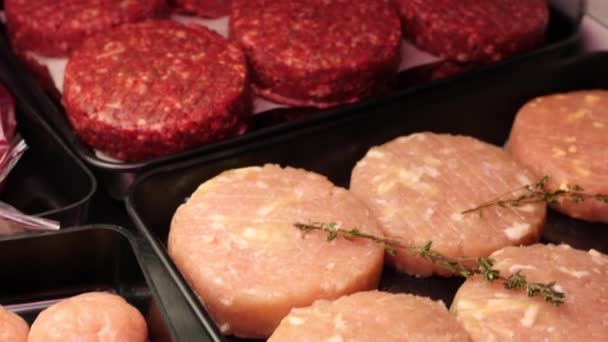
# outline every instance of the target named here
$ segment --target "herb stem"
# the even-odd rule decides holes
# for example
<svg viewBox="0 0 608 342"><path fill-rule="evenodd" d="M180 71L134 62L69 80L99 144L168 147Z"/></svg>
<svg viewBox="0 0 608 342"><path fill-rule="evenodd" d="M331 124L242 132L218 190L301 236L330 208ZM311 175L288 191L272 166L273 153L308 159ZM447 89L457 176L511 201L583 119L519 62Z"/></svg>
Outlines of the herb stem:
<svg viewBox="0 0 608 342"><path fill-rule="evenodd" d="M336 223L328 223L316 222L307 224L295 222L294 226L302 232L321 231L327 234L327 241L331 241L339 237L352 241L356 239L366 239L382 246L388 254L395 256L398 250L404 250L411 254L416 255L453 273L466 278L476 275L482 276L487 282L502 281L504 287L508 289L516 289L525 288L527 295L531 297L542 296L544 300L558 306L564 303L565 295L564 293L554 289L555 282L543 283L528 282L525 276L518 271L507 277L502 276L499 270L494 268L494 260L486 257L468 258L451 258L444 255L432 248L432 240L420 246L403 244L400 240L392 238L384 238L365 233L356 228L350 229L339 228ZM471 263L475 264L469 267Z"/></svg>
<svg viewBox="0 0 608 342"><path fill-rule="evenodd" d="M494 206L507 207L518 207L527 204L541 203L554 204L558 204L563 200L567 200L579 203L589 200L593 200L601 202L608 203L608 195L604 194L591 194L585 193L583 188L578 185L568 185L559 189L551 191L545 189L549 181L549 176L545 176L536 183L526 185L511 191L505 193L489 201L483 203L473 208L462 211L461 214L466 214L474 212L482 213L483 209ZM504 198L508 195L515 195L512 197Z"/></svg>

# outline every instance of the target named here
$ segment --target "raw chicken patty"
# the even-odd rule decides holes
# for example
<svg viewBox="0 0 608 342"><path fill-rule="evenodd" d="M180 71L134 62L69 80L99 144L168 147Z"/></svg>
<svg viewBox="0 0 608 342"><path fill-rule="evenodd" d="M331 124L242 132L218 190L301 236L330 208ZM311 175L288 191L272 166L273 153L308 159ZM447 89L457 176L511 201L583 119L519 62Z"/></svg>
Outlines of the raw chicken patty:
<svg viewBox="0 0 608 342"><path fill-rule="evenodd" d="M270 338L269 342L325 341L331 342L346 341L352 342L381 341L388 342L423 341L460 342L469 340L468 334L452 315L448 312L443 303L433 301L427 298L404 294L393 294L376 291L361 292L332 301L322 300L317 301L310 307L293 309L289 315L283 319L281 323Z"/></svg>
<svg viewBox="0 0 608 342"><path fill-rule="evenodd" d="M400 239L405 244L422 245L430 240L435 249L450 257L474 257L485 256L505 246L532 243L538 241L545 219L546 209L544 204L525 205L517 208L496 206L487 208L480 213L460 214L465 210L475 207L504 193L532 182L531 174L521 167L501 149L470 137L430 133L426 132L398 138L383 145L370 149L365 157L354 168L351 179L351 190L367 203L377 217L386 236ZM429 276L433 273L449 275L445 270L405 251L398 251L396 257L390 257L389 261L399 270L414 275Z"/></svg>
<svg viewBox="0 0 608 342"><path fill-rule="evenodd" d="M608 341L608 286L605 281L608 277L608 257L594 250L586 251L575 250L565 245L537 245L525 247L508 247L490 255L495 261L495 266L505 277L519 270L531 282L547 282L556 281L555 289L566 293L565 302L559 306L546 302L540 297L528 297L524 290L508 290L498 283L490 284L479 277L469 278L458 291L451 308L474 341L566 341Z"/></svg>
<svg viewBox="0 0 608 342"><path fill-rule="evenodd" d="M19 316L7 310L0 306L0 341L15 342L26 342L29 328L26 322Z"/></svg>
<svg viewBox="0 0 608 342"><path fill-rule="evenodd" d="M309 306L317 299L334 299L343 295L376 288L383 265L383 248L369 241L351 241L341 238L328 242L326 234L317 231L305 234L294 227L295 222L307 223L311 221L340 223L345 227L359 225L369 234L382 234L373 216L363 203L346 190L335 186L324 177L304 170L267 165L263 167L250 167L227 171L203 183L192 195L187 202L178 208L173 218L168 241L168 252L179 269L198 295L224 334L255 338L267 338L293 307Z"/></svg>
<svg viewBox="0 0 608 342"><path fill-rule="evenodd" d="M97 292L91 292L72 297L55 304L40 313L31 327L28 342L59 342L72 341L127 342L148 342L147 324L140 312L120 297L112 294Z"/></svg>
<svg viewBox="0 0 608 342"><path fill-rule="evenodd" d="M551 190L569 185L579 185L588 193L608 194L608 90L588 90L540 97L528 102L517 114L509 139L508 150L518 162L530 169L536 177L550 176L551 182L547 185ZM554 208L572 217L593 221L608 223L608 203L588 200L583 202L563 201Z"/></svg>

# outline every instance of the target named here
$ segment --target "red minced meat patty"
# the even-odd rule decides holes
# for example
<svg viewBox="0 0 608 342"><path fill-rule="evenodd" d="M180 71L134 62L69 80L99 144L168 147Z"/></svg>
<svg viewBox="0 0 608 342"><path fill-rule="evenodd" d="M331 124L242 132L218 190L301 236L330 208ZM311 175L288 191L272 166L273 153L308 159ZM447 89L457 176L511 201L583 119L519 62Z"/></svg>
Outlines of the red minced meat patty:
<svg viewBox="0 0 608 342"><path fill-rule="evenodd" d="M402 19L402 26L405 37L420 48L443 58L460 62L493 62L531 49L542 43L549 19L549 12L547 0L394 0Z"/></svg>
<svg viewBox="0 0 608 342"><path fill-rule="evenodd" d="M233 0L230 25L231 36L241 45L247 55L252 71L253 85L258 94L273 101L294 106L313 106L322 108L356 101L371 94L394 77L398 69L401 38L399 16L386 0L286 0L282 1L266 0Z"/></svg>
<svg viewBox="0 0 608 342"><path fill-rule="evenodd" d="M202 17L211 18L216 18L228 15L230 14L231 0L174 0L174 6L177 11Z"/></svg>
<svg viewBox="0 0 608 342"><path fill-rule="evenodd" d="M69 120L78 136L89 145L115 158L130 161L146 159L174 153L244 132L246 119L251 108L246 61L241 51L216 33L197 25L187 26L171 21L148 21L140 23L127 24L88 39L75 51L66 68L63 100Z"/></svg>
<svg viewBox="0 0 608 342"><path fill-rule="evenodd" d="M73 50L79 46L84 39L94 34L125 23L134 22L163 15L166 8L165 0L11 0L5 0L4 3L8 33L14 49L20 51L30 51L51 57L68 57Z"/></svg>

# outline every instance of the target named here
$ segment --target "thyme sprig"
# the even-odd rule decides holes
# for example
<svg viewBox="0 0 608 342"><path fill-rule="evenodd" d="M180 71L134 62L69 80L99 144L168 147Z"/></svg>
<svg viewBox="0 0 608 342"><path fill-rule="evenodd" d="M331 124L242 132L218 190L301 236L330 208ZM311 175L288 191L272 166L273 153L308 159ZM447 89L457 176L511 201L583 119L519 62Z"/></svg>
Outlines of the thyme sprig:
<svg viewBox="0 0 608 342"><path fill-rule="evenodd" d="M562 200L567 200L579 203L589 200L593 200L601 202L608 203L608 194L591 194L585 193L583 188L579 185L568 185L562 188L553 191L545 189L550 179L545 175L542 179L535 183L526 185L503 194L489 201L483 203L473 208L462 211L461 214L466 214L474 212L482 212L483 209L493 206L508 207L518 207L527 204L539 203L558 204ZM510 195L513 197L504 198Z"/></svg>
<svg viewBox="0 0 608 342"><path fill-rule="evenodd" d="M508 289L525 289L529 297L541 296L546 301L558 306L564 303L565 293L559 291L554 288L555 282L543 283L528 282L520 270L506 277L501 275L499 270L494 268L494 260L486 257L470 258L450 258L433 249L431 240L420 246L403 244L400 240L392 238L383 238L365 233L356 228L346 229L341 228L335 223L314 222L309 224L299 223L293 225L302 232L321 231L327 234L326 241L331 241L339 237L349 240L366 239L382 246L388 254L395 256L400 249L410 253L416 255L453 273L466 278L479 274L486 282L502 281L504 287Z"/></svg>

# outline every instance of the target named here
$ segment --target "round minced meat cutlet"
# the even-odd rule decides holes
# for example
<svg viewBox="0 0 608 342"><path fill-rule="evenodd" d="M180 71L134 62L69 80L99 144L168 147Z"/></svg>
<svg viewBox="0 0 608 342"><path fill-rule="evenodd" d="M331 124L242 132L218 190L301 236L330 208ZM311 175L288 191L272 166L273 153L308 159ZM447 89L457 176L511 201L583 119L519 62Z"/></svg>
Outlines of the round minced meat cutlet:
<svg viewBox="0 0 608 342"><path fill-rule="evenodd" d="M234 0L232 8L229 33L243 48L251 65L254 88L258 94L273 101L290 105L324 107L355 101L369 95L386 84L396 74L399 62L401 35L398 15L386 0L287 0L283 1L263 0Z"/></svg>
<svg viewBox="0 0 608 342"><path fill-rule="evenodd" d="M508 150L515 159L534 173L537 178L551 177L546 189L553 190L577 185L583 188L583 193L608 195L608 91L597 89L550 95L533 99L521 108L517 115L509 137ZM592 221L608 223L608 203L591 199L581 202L563 199L556 203L551 203L552 207L572 217Z"/></svg>
<svg viewBox="0 0 608 342"><path fill-rule="evenodd" d="M166 4L164 0L13 0L4 0L8 35L15 50L25 52L34 52L51 57L66 57L81 44L84 39L96 33L105 31L113 27L126 23L135 22L164 15L166 11Z"/></svg>
<svg viewBox="0 0 608 342"><path fill-rule="evenodd" d="M465 257L483 257L505 246L535 243L539 240L545 222L546 204L540 203L511 207L492 206L477 212L466 214L462 212L535 181L531 173L517 163L502 149L471 137L424 132L398 138L379 146L371 148L363 159L357 163L352 173L350 190L366 202L377 218L385 236L398 239L407 245L421 246L430 240L434 249L452 258ZM394 256L389 256L388 261L400 271L419 276L429 276L433 274L452 275L449 271L422 258L402 250Z"/></svg>
<svg viewBox="0 0 608 342"><path fill-rule="evenodd" d="M358 342L376 341L389 342L416 342L420 341L453 342L465 342L470 340L468 334L455 318L448 311L442 302L436 302L428 298L405 294L395 294L377 291L368 291L342 297L334 301L320 300L315 302L312 306L294 309L283 320L268 341L273 342L299 342L316 341L337 342L341 341Z"/></svg>
<svg viewBox="0 0 608 342"><path fill-rule="evenodd" d="M28 337L29 327L25 320L19 316L7 310L0 306L0 341L15 342L26 342Z"/></svg>
<svg viewBox="0 0 608 342"><path fill-rule="evenodd" d="M211 18L216 18L228 15L230 12L231 4L232 0L174 0L174 6L177 11L202 17Z"/></svg>
<svg viewBox="0 0 608 342"><path fill-rule="evenodd" d="M565 293L564 303L558 306L544 300L542 296L529 297L524 288L516 289L506 289L500 280L490 283L478 275L467 279L457 292L451 307L453 312L469 333L473 341L553 341L558 342L581 341L608 341L608 264L608 256L594 250L584 251L573 249L566 245L545 245L537 244L525 247L508 247L493 253L490 257L495 261L494 266L505 278L519 271L530 282L546 283L555 282L552 289Z"/></svg>
<svg viewBox="0 0 608 342"><path fill-rule="evenodd" d="M531 49L542 43L549 20L548 0L393 0L401 16L404 36L421 49L446 59L461 62L493 62Z"/></svg>
<svg viewBox="0 0 608 342"><path fill-rule="evenodd" d="M86 40L70 59L65 72L63 101L70 121L79 137L89 145L113 157L124 160L140 160L174 153L244 132L246 118L251 106L247 80L248 76L245 58L237 46L230 43L216 33L201 26L187 26L171 21L147 21L142 23L128 24Z"/></svg>
<svg viewBox="0 0 608 342"><path fill-rule="evenodd" d="M292 308L311 305L316 299L335 299L344 295L377 288L383 265L383 246L362 239L350 241L341 237L329 241L325 232L313 231L306 234L294 227L294 223L333 222L345 228L358 227L367 234L382 235L375 219L368 208L347 190L335 186L323 176L303 170L273 165L260 167L249 167L226 171L202 184L176 212L172 220L168 240L168 253L180 271L201 299L214 320L224 334L250 338L267 338Z"/></svg>
<svg viewBox="0 0 608 342"><path fill-rule="evenodd" d="M148 331L147 324L142 314L133 306L118 295L100 292L88 292L61 301L50 306L40 313L32 325L29 335L28 342L55 342L78 341L127 342L148 342Z"/></svg>

